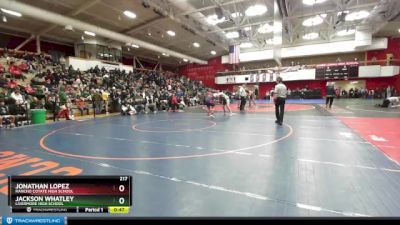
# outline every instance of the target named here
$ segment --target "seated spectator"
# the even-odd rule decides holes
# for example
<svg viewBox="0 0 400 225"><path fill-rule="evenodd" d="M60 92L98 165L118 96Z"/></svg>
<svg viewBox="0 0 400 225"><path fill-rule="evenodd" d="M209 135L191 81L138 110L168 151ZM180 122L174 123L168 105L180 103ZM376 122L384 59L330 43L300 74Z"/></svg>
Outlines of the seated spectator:
<svg viewBox="0 0 400 225"><path fill-rule="evenodd" d="M33 55L28 53L29 52L25 51L22 57L24 60L29 61L29 62L34 60Z"/></svg>
<svg viewBox="0 0 400 225"><path fill-rule="evenodd" d="M14 127L15 125L15 116L11 115L8 108L5 104L4 99L0 99L0 129L1 127L2 129L4 120L9 120L10 122L10 127Z"/></svg>
<svg viewBox="0 0 400 225"><path fill-rule="evenodd" d="M44 102L35 97L33 97L33 99L31 103L30 104L30 109L44 109Z"/></svg>
<svg viewBox="0 0 400 225"><path fill-rule="evenodd" d="M197 96L196 96L189 98L190 107L191 106L196 106L198 104L199 100Z"/></svg>
<svg viewBox="0 0 400 225"><path fill-rule="evenodd" d="M45 85L46 83L46 81L43 75L39 74L35 76L31 81L32 84L35 85Z"/></svg>
<svg viewBox="0 0 400 225"><path fill-rule="evenodd" d="M143 97L143 96L138 93L137 93L134 99L135 108L137 112L138 113L142 112L146 113L145 108L146 101Z"/></svg>
<svg viewBox="0 0 400 225"><path fill-rule="evenodd" d="M347 95L347 91L346 90L342 90L341 96L344 96L342 97L347 98L348 96Z"/></svg>
<svg viewBox="0 0 400 225"><path fill-rule="evenodd" d="M10 97L15 100L15 104L17 105L21 105L25 103L25 100L23 96L20 91L20 88L18 87L16 87L14 92L12 92Z"/></svg>
<svg viewBox="0 0 400 225"><path fill-rule="evenodd" d="M355 96L354 97L355 92L353 88L352 87L349 91L349 98L354 98Z"/></svg>
<svg viewBox="0 0 400 225"><path fill-rule="evenodd" d="M50 93L46 90L46 89L44 85L40 85L42 86L38 86L35 90L35 91L33 95L39 99L40 99L40 100L45 98L46 94Z"/></svg>
<svg viewBox="0 0 400 225"><path fill-rule="evenodd" d="M178 88L176 96L179 98L183 97L184 96L184 92L179 88Z"/></svg>
<svg viewBox="0 0 400 225"><path fill-rule="evenodd" d="M49 91L53 91L54 89L54 85L52 84L50 79L49 79L47 80L46 80L44 85Z"/></svg>
<svg viewBox="0 0 400 225"><path fill-rule="evenodd" d="M13 89L18 86L18 84L14 79L10 79L7 84L8 88Z"/></svg>
<svg viewBox="0 0 400 225"><path fill-rule="evenodd" d="M6 79L3 74L0 74L0 87L6 87L8 83Z"/></svg>
<svg viewBox="0 0 400 225"><path fill-rule="evenodd" d="M27 118L27 109L24 105L18 104L16 104L16 100L13 98L8 98L6 103L8 106L9 113L14 116L15 116L15 120L16 126L18 121L26 120Z"/></svg>
<svg viewBox="0 0 400 225"><path fill-rule="evenodd" d="M186 107L186 104L183 97L182 97L177 101L179 102L178 107L181 111L182 110Z"/></svg>
<svg viewBox="0 0 400 225"><path fill-rule="evenodd" d="M25 63L22 63L17 66L20 70L24 72L28 72L29 70L29 65Z"/></svg>
<svg viewBox="0 0 400 225"><path fill-rule="evenodd" d="M50 111L55 112L57 107L56 106L57 96L56 98L56 93L52 93L48 95L46 100L45 101L45 109Z"/></svg>
<svg viewBox="0 0 400 225"><path fill-rule="evenodd" d="M159 105L156 107L159 109L165 111L169 110L169 107L168 100L159 100Z"/></svg>
<svg viewBox="0 0 400 225"><path fill-rule="evenodd" d="M83 97L81 97L77 99L76 104L78 109L80 110L81 116L83 116L84 109L85 110L87 111L87 115L89 115L89 108L86 101L85 101Z"/></svg>
<svg viewBox="0 0 400 225"><path fill-rule="evenodd" d="M28 84L25 88L26 93L29 95L31 95L35 93L35 89L34 89Z"/></svg>
<svg viewBox="0 0 400 225"><path fill-rule="evenodd" d="M155 100L153 95L148 96L146 97L147 103L146 105L147 109L146 111L149 111L155 113L157 112L156 100Z"/></svg>
<svg viewBox="0 0 400 225"><path fill-rule="evenodd" d="M3 88L5 89L1 89L0 94L0 99L4 99L8 96L7 93L7 89Z"/></svg>
<svg viewBox="0 0 400 225"><path fill-rule="evenodd" d="M18 78L22 78L20 79L25 80L25 76L22 73L22 72L18 66L14 65L14 62L11 62L9 68L9 72L13 77Z"/></svg>
<svg viewBox="0 0 400 225"><path fill-rule="evenodd" d="M132 106L132 104L128 101L124 101L121 106L121 114L124 115L132 115L137 114L137 112L134 106Z"/></svg>

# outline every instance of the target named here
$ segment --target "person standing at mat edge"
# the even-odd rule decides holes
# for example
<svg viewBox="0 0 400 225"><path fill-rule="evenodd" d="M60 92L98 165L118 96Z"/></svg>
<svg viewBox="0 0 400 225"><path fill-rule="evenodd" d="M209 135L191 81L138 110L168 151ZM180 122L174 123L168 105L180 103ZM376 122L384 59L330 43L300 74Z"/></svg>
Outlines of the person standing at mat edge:
<svg viewBox="0 0 400 225"><path fill-rule="evenodd" d="M240 103L240 111L244 111L245 105L246 105L246 101L247 93L246 92L245 85L241 86L239 86Z"/></svg>
<svg viewBox="0 0 400 225"><path fill-rule="evenodd" d="M277 85L275 86L274 93L274 101L275 105L276 119L278 119L274 122L281 126L283 123L284 111L285 103L287 96L287 89L286 85L282 84L283 80L281 77L277 77Z"/></svg>
<svg viewBox="0 0 400 225"><path fill-rule="evenodd" d="M335 87L333 82L327 82L326 87L326 108L329 109L327 108L331 109L336 92L335 94Z"/></svg>

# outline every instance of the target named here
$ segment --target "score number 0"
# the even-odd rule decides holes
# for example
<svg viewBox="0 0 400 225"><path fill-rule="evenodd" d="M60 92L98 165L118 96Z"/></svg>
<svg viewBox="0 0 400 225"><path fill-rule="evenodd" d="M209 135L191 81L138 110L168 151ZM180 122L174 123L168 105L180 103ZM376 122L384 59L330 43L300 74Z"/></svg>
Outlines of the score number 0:
<svg viewBox="0 0 400 225"><path fill-rule="evenodd" d="M120 192L124 192L125 191L125 187L124 185L120 185L118 189ZM123 205L125 203L125 199L122 197L120 198L119 199L119 204ZM120 179L120 181L127 181L128 179L129 178L125 176L121 176Z"/></svg>

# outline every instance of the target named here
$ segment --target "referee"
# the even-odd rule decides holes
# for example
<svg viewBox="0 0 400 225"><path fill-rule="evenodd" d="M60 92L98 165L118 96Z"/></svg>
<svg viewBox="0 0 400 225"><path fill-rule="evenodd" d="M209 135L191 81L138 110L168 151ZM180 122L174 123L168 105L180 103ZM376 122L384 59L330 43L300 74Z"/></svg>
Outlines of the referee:
<svg viewBox="0 0 400 225"><path fill-rule="evenodd" d="M244 111L245 105L246 105L246 101L247 93L246 92L245 85L241 86L239 86L240 103L240 111Z"/></svg>
<svg viewBox="0 0 400 225"><path fill-rule="evenodd" d="M283 122L284 111L286 96L287 98L287 87L281 82L283 81L281 77L277 77L277 85L275 86L274 93L275 110L276 114L276 119L278 119L274 122L276 123L281 126L282 126Z"/></svg>

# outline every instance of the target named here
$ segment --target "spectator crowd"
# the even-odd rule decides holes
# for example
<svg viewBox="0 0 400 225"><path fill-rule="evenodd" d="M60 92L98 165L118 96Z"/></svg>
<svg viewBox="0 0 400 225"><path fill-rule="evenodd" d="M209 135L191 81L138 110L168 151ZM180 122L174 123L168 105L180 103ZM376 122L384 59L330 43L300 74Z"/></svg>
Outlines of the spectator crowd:
<svg viewBox="0 0 400 225"><path fill-rule="evenodd" d="M155 113L159 111L175 111L182 110L186 107L200 104L207 91L206 87L200 82L169 72L164 72L145 70L126 71L117 69L108 71L97 66L86 71L82 71L55 62L43 55L31 55L27 53L17 55L5 49L0 61L3 69L0 74L0 108L2 123L6 118L12 125L29 116L29 109L45 109L57 119L64 117L68 120L73 119L74 114L82 115L91 113L102 114L100 113L120 112L124 115L131 115L141 113ZM11 72L11 67L18 65L15 69L20 70L21 74L17 76ZM25 73L32 74L30 79L26 77ZM27 68L22 72L20 64ZM8 66L8 73L4 67Z"/></svg>

